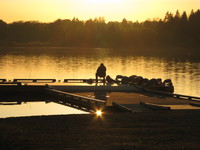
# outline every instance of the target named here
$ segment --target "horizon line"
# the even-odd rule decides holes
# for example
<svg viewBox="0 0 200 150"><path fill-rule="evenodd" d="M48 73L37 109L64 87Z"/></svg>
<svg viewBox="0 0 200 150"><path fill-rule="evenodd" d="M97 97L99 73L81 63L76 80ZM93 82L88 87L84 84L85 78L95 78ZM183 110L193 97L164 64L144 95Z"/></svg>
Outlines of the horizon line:
<svg viewBox="0 0 200 150"><path fill-rule="evenodd" d="M153 17L149 18L151 17L144 19L146 20L141 21L137 20L134 21L129 19L126 19L126 17L124 17L120 20L122 21L118 20L112 20L106 21L106 17L102 16L95 17L86 19L79 19L79 18L74 16L72 19L68 18L58 18L54 20L50 21L45 21L35 20L29 19L31 20L19 20L8 22L10 21L6 21L0 18L0 20L4 21L5 23L10 24L17 22L33 22L46 23L50 23L54 22L58 20L69 20L73 21L71 20L76 19L80 21L85 22L91 20L99 19L103 19L105 23L113 22L122 22L125 18L126 20L126 21L134 23L139 22L137 23L142 23L146 21L161 21L163 20L165 16L160 18L161 17L155 17L151 18ZM196 11L193 9L191 9L190 14L185 10L181 12L177 9L176 11L179 11L180 15L181 14L184 12L186 12L188 18L193 10L195 12L199 10L200 10L200 9L197 9ZM174 17L174 14L172 12L168 11L164 14L166 15L167 13L171 13Z"/></svg>

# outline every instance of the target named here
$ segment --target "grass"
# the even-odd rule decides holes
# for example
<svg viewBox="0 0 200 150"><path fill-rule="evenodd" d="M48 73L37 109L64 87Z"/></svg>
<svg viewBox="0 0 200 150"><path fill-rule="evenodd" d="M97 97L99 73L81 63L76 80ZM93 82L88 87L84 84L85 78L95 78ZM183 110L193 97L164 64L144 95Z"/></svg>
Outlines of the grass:
<svg viewBox="0 0 200 150"><path fill-rule="evenodd" d="M124 150L128 149L143 150L197 150L200 146L200 127L199 129L200 121L200 111L196 110L188 110L186 111L168 111L141 113L111 113L105 114L101 117L97 117L94 115L74 115L48 116L32 117L12 118L0 119L0 149L3 150L22 150L20 149L29 150L61 150L92 149L101 150L105 149L112 150Z"/></svg>

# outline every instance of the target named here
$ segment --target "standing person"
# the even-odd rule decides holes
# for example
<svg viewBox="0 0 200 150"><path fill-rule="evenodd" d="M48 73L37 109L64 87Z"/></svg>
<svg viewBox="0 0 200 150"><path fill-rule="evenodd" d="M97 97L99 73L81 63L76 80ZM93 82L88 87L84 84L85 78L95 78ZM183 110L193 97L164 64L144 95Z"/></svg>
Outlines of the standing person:
<svg viewBox="0 0 200 150"><path fill-rule="evenodd" d="M102 78L103 76L103 83L105 83L106 69L106 68L102 62L98 68L97 67L96 76L96 83L98 83L98 77Z"/></svg>

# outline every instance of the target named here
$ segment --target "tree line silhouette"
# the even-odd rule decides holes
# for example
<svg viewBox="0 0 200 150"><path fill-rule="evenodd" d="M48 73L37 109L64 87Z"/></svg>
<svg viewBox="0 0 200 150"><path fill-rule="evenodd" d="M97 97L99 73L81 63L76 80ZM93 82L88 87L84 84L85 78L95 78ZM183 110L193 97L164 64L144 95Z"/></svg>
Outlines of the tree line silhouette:
<svg viewBox="0 0 200 150"><path fill-rule="evenodd" d="M167 12L164 19L156 20L147 20L143 22L134 22L124 19L120 22L108 22L106 23L103 17L92 19L85 21L80 21L79 19L75 18L71 20L67 19L63 20L59 19L53 22L49 23L45 23L33 21L22 21L14 22L9 24L0 19L0 45L3 46L55 46L78 47L93 47L116 48L129 48L129 49L145 47L147 48L162 47L168 48L169 47L187 47L191 50L184 53L199 53L200 41L200 10L194 11L192 10L188 16L185 11L181 14L177 9L176 14L174 14ZM182 53L185 51L181 49L181 50L176 53ZM161 52L158 50L154 50L155 52Z"/></svg>

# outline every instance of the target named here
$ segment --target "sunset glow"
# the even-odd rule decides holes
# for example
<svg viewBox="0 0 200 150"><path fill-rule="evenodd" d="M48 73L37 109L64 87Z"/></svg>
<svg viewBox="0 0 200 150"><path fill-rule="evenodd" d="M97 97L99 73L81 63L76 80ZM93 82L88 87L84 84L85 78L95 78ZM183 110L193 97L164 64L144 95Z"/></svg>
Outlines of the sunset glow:
<svg viewBox="0 0 200 150"><path fill-rule="evenodd" d="M29 0L0 0L0 19L1 19L9 23L14 21L25 20L23 21L32 20L44 22L49 22L54 21L58 19L71 19L75 17L81 20L86 20L97 17L104 17L108 21L121 21L124 17L128 20L135 21L145 21L146 19L163 18L167 11L174 13L178 10L181 12L183 11L187 11L187 13L190 13L192 9L197 10L200 5L200 0L75 0L42 0L44 1L36 0L33 1Z"/></svg>
<svg viewBox="0 0 200 150"><path fill-rule="evenodd" d="M123 2L123 0L83 0L87 3L92 4L102 4L106 5L107 4L116 3Z"/></svg>

